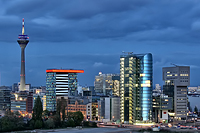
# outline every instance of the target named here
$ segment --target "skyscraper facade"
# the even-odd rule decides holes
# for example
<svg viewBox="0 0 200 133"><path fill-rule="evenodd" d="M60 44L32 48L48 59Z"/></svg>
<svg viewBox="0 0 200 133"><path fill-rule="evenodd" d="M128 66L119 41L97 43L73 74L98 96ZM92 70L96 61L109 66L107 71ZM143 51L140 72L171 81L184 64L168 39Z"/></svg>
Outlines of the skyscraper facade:
<svg viewBox="0 0 200 133"><path fill-rule="evenodd" d="M163 87L163 92L164 94L170 96L168 97L173 97L173 110L169 111L171 112L170 115L176 120L186 120L187 118L187 88L190 84L190 67L188 66L177 66L173 67L165 67L162 69L163 75L163 80L165 83L165 85Z"/></svg>
<svg viewBox="0 0 200 133"><path fill-rule="evenodd" d="M119 87L120 89L120 76L112 76L112 84L113 82L112 89L112 95L114 96L118 96L119 97L120 92Z"/></svg>
<svg viewBox="0 0 200 133"><path fill-rule="evenodd" d="M26 90L25 85L25 48L27 45L29 41L28 39L29 39L28 35L25 35L24 32L24 20L23 18L22 27L22 34L20 35L19 36L17 41L21 48L21 67L20 82L20 89L18 90L23 91L25 91Z"/></svg>
<svg viewBox="0 0 200 133"><path fill-rule="evenodd" d="M46 70L46 109L50 111L56 111L56 98L59 97L75 96L75 93L76 95L78 85L77 84L78 82L77 73L84 73L84 71L82 70L73 70L53 69L48 69L50 70Z"/></svg>
<svg viewBox="0 0 200 133"><path fill-rule="evenodd" d="M146 53L148 54L135 54L121 55L120 60L120 115L121 121L122 123L126 123L133 124L133 123L142 121L151 122L152 120L152 93L153 85L152 87L153 73L153 67L152 62L153 64L152 54L150 53Z"/></svg>
<svg viewBox="0 0 200 133"><path fill-rule="evenodd" d="M114 76L118 76L120 75L112 74L102 74L102 72L99 72L99 75L95 76L95 81L94 85L95 89L94 87L96 93L100 93L104 95L111 95L112 93L112 84L113 86L112 77Z"/></svg>

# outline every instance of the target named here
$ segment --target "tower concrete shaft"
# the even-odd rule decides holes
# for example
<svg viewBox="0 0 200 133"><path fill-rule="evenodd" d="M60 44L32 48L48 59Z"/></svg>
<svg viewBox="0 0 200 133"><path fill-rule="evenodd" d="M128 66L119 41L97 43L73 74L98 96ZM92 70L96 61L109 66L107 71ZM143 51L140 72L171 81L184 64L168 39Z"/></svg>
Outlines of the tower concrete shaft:
<svg viewBox="0 0 200 133"><path fill-rule="evenodd" d="M25 47L21 47L21 68L20 81L20 91L25 91Z"/></svg>
<svg viewBox="0 0 200 133"><path fill-rule="evenodd" d="M18 39L19 38L17 41L21 48L21 66L20 81L20 86L19 91L24 91L26 90L25 85L25 48L27 45L29 41L28 39L30 38L26 35L24 35L24 20L23 18L22 29L22 35L19 35Z"/></svg>

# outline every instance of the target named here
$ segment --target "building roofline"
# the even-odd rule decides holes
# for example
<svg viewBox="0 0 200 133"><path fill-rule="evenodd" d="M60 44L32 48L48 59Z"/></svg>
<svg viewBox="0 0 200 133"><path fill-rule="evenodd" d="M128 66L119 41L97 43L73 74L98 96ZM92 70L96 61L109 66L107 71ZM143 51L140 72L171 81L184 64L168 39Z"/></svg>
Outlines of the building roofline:
<svg viewBox="0 0 200 133"><path fill-rule="evenodd" d="M47 74L49 72L55 72L60 73L58 72L63 73L84 73L84 70L79 70L65 69L66 70L62 69L50 69L46 70Z"/></svg>

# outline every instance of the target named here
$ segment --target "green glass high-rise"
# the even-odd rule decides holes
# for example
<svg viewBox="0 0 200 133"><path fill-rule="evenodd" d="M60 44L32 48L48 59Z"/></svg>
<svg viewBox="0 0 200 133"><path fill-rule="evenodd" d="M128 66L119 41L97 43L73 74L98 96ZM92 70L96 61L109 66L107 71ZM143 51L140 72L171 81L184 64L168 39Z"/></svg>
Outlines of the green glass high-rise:
<svg viewBox="0 0 200 133"><path fill-rule="evenodd" d="M138 122L144 121L147 122L151 122L152 120L152 95L153 67L153 61L151 52L146 54L135 54L121 55L120 60L120 114L121 122L124 123L132 124Z"/></svg>

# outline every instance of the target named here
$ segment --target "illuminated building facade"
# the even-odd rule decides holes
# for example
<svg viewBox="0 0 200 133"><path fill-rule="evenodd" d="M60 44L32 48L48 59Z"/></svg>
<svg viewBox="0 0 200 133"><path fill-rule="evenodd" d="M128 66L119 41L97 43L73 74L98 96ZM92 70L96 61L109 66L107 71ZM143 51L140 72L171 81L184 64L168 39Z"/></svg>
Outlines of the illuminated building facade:
<svg viewBox="0 0 200 133"><path fill-rule="evenodd" d="M113 83L112 88L112 95L115 96L119 96L120 92L119 87L120 89L120 76L112 76L112 85Z"/></svg>
<svg viewBox="0 0 200 133"><path fill-rule="evenodd" d="M101 73L100 71L98 76L95 76L95 81L94 85L95 89L94 87L96 93L100 93L104 95L111 95L112 93L112 77L116 74L102 74L102 71Z"/></svg>
<svg viewBox="0 0 200 133"><path fill-rule="evenodd" d="M159 123L168 123L169 117L168 117L169 115L168 110L172 110L173 108L173 99L172 97L168 97L167 95L160 94L162 95L156 96L158 95L154 96L153 97L152 103L153 107L153 114L154 122Z"/></svg>
<svg viewBox="0 0 200 133"><path fill-rule="evenodd" d="M82 104L77 102L79 101L75 101L75 104L68 104L68 107L66 107L67 112L75 112L79 111L82 112L83 116L84 116L84 120L86 120L87 116L87 110L86 112L87 108L87 104Z"/></svg>
<svg viewBox="0 0 200 133"><path fill-rule="evenodd" d="M170 114L173 119L178 120L186 120L187 118L187 88L190 84L190 67L188 66L176 66L175 64L175 67L165 67L162 69L163 75L163 80L165 83L165 85L163 87L163 92L164 94L170 96L168 97L173 97L173 110L170 110Z"/></svg>
<svg viewBox="0 0 200 133"><path fill-rule="evenodd" d="M11 93L11 111L15 112L16 111L17 111L23 116L27 115L29 113L31 114L32 113L33 105L33 94L32 92L23 91L19 92Z"/></svg>
<svg viewBox="0 0 200 133"><path fill-rule="evenodd" d="M148 53L146 54L134 54L122 55L120 58L120 114L121 122L123 123L127 123L132 124L136 122L143 122L141 121L151 122L152 120L152 91L153 85L152 87L153 71L153 65L152 54Z"/></svg>
<svg viewBox="0 0 200 133"><path fill-rule="evenodd" d="M46 70L46 109L50 111L56 111L56 97L62 97L75 96L75 93L76 95L78 85L77 84L78 82L77 77L77 73L84 73L84 71L82 70L73 70L53 69L48 69L50 70Z"/></svg>

